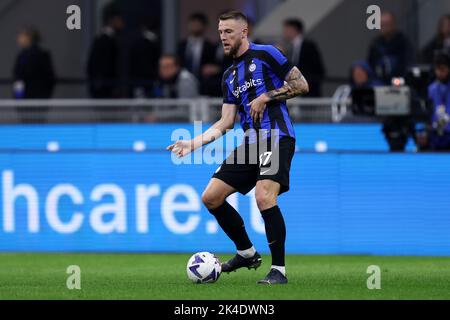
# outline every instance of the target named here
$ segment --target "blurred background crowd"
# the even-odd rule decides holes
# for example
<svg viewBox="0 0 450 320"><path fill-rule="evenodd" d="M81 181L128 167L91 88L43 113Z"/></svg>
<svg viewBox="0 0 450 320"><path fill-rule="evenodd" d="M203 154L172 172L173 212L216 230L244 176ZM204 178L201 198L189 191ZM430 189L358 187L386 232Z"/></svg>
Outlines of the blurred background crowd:
<svg viewBox="0 0 450 320"><path fill-rule="evenodd" d="M219 15L212 17L200 11L189 14L185 25L186 35L179 41L175 52L164 52L162 47L160 26L154 19L145 16L140 19L139 26L130 39L128 30L126 44L121 37L127 25L120 1L113 1L102 8L102 28L90 45L85 68L85 72L90 98L164 97L169 98L203 96L221 97L220 81L224 70L232 64L232 59L224 56L219 37L213 43L207 35L207 31L216 27ZM367 55L350 66L351 72L349 81L355 86L361 86L373 84L391 84L391 78L405 76L408 68L415 64L420 63L432 66L436 53L443 52L450 53L450 14L444 14L436 24L436 35L422 50L415 52L415 47L405 34L398 28L395 14L386 10L381 17L381 29L367 49ZM14 79L24 81L24 92L20 92L20 86L15 87L15 97L38 98L51 98L55 81L55 71L52 62L52 52L41 45L42 37L48 42L52 41L35 26L25 26L18 31L17 38L18 51L12 72ZM320 44L309 38L303 22L300 18L288 18L283 21L278 42L264 41L253 36L254 22L250 16L249 37L252 42L262 44L274 44L282 50L292 63L300 68L311 84L310 98L323 96L322 83L327 75ZM126 56L128 61L123 61L122 56Z"/></svg>
<svg viewBox="0 0 450 320"><path fill-rule="evenodd" d="M401 5L393 6L393 10L383 10L381 17L381 30L359 31L370 36L364 49L356 49L358 39L356 35L335 32L332 27L338 17L341 25L347 23L345 13L321 18L329 20L328 29L311 31L306 25L312 25L308 11L302 17L302 6L296 12L286 13L274 23L269 13L261 14L261 8L252 1L242 1L240 8L216 6L214 10L191 5L185 12L189 1L133 1L102 1L87 8L80 3L83 13L81 39L86 50L64 55L64 50L52 51L57 39L48 34L37 24L24 24L17 32L16 41L18 48L14 56L1 55L12 66L8 72L0 66L3 96L17 99L72 98L116 99L121 98L172 98L221 97L221 74L233 63L229 57L225 57L216 31L218 16L228 9L242 9L249 17L249 36L252 43L273 44L280 48L291 62L299 68L308 80L311 88L308 98L330 97L338 86L348 84L353 90L402 84L414 66L428 71L426 83L415 87L417 94L430 103L429 119L418 121L409 117L382 118L383 129L392 151L402 151L409 136L413 136L420 150L450 150L450 14L441 11L438 19L420 19L420 15L428 1L409 1L417 4L406 11L406 15L416 14L416 19L402 16ZM75 75L68 74L66 66L63 76L55 65L55 59L60 65L81 64L81 70ZM434 35L426 41L415 38L425 29L434 29ZM56 85L75 85L84 89L55 91ZM290 1L263 1L274 10ZM14 9L14 2L0 8L0 16ZM365 29L365 20L369 16L361 11L360 28ZM65 31L69 42L77 31ZM96 14L101 25L95 28L92 23ZM167 5L179 6L168 13ZM426 20L426 26L419 26L419 21ZM354 47L348 45L355 36ZM18 112L27 112L26 107ZM78 60L74 64L74 55Z"/></svg>

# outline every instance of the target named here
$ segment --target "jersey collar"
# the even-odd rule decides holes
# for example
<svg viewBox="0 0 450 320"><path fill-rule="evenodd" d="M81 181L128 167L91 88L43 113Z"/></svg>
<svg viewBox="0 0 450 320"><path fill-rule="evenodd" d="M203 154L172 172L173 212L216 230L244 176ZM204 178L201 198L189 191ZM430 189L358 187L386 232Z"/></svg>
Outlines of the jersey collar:
<svg viewBox="0 0 450 320"><path fill-rule="evenodd" d="M250 41L248 50L243 53L242 55L237 58L233 58L234 64L237 64L242 61L248 56L251 49L253 49L253 42L252 44Z"/></svg>

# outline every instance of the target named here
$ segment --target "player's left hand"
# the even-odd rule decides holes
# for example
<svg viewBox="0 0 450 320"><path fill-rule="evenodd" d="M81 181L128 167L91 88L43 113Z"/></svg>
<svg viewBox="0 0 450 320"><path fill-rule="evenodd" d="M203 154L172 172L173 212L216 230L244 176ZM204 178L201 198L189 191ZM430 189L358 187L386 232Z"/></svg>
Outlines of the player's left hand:
<svg viewBox="0 0 450 320"><path fill-rule="evenodd" d="M248 104L251 108L250 111L250 115L252 118L254 122L261 122L263 118L264 112L266 108L266 104L270 101L269 97L265 94L262 94Z"/></svg>

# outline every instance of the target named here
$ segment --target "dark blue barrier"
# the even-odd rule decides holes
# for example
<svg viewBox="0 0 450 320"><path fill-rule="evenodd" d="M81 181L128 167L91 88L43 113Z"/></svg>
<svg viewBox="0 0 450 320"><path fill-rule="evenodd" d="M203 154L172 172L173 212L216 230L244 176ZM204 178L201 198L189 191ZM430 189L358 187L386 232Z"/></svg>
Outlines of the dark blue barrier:
<svg viewBox="0 0 450 320"><path fill-rule="evenodd" d="M0 251L98 251L187 252L206 250L214 252L231 252L234 248L201 203L201 192L218 165L177 165L172 163L170 155L160 149L169 142L173 127L110 126L110 136L104 126L81 126L85 133L81 134L71 126L61 126L58 130L42 128L9 127L9 138L3 139L2 146L6 148L9 139L16 139L16 144L10 144L14 151L3 150L0 154L0 194L2 201L0 212ZM450 155L424 154L392 154L380 152L332 152L326 153L300 152L295 155L291 172L291 191L280 198L280 204L287 223L287 252L292 253L324 253L411 255L450 255ZM250 235L259 251L268 252L263 225L252 194L245 196L233 196L230 200L243 215ZM315 135L310 126L309 130L298 129L299 143L314 143L314 136L325 135L323 128ZM41 148L49 141L58 141L60 148L59 152L20 151L21 148ZM147 145L156 149L145 152L134 152L130 146L136 140L144 140ZM330 147L344 142L344 135L337 134L327 140ZM350 135L346 138L349 143L358 139ZM340 131L338 125L327 133Z"/></svg>
<svg viewBox="0 0 450 320"><path fill-rule="evenodd" d="M0 149L46 149L48 142L57 141L62 149L124 149L131 150L135 141L141 141L145 143L146 147L153 150L165 148L170 141L171 133L178 129L185 129L194 134L194 125L190 124L139 124L121 125L81 124L79 125L36 125L20 126L10 125L0 126ZM318 143L326 146L328 150L353 151L388 151L388 146L385 141L379 124L343 124L335 125L313 124L295 125L298 150L315 150ZM409 151L415 149L411 140L407 147ZM202 128L206 130L210 124L204 124Z"/></svg>

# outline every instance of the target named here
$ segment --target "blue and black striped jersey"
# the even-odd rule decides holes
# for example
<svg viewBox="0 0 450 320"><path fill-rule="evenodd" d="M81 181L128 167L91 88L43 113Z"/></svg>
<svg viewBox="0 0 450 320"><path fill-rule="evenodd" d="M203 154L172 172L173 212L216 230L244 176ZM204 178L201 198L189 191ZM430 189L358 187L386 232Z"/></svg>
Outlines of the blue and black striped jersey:
<svg viewBox="0 0 450 320"><path fill-rule="evenodd" d="M241 56L234 60L233 64L225 71L222 81L222 88L224 97L223 102L227 104L233 104L239 107L240 120L243 130L254 129L261 129L265 130L278 129L280 137L285 136L295 138L295 132L289 114L287 106L285 101L281 102L275 101L268 104L265 110L261 124L254 123L250 115L250 107L247 105L253 100L262 94L281 87L284 85L285 78L293 67L279 49L271 45L258 45L251 43L249 49Z"/></svg>

